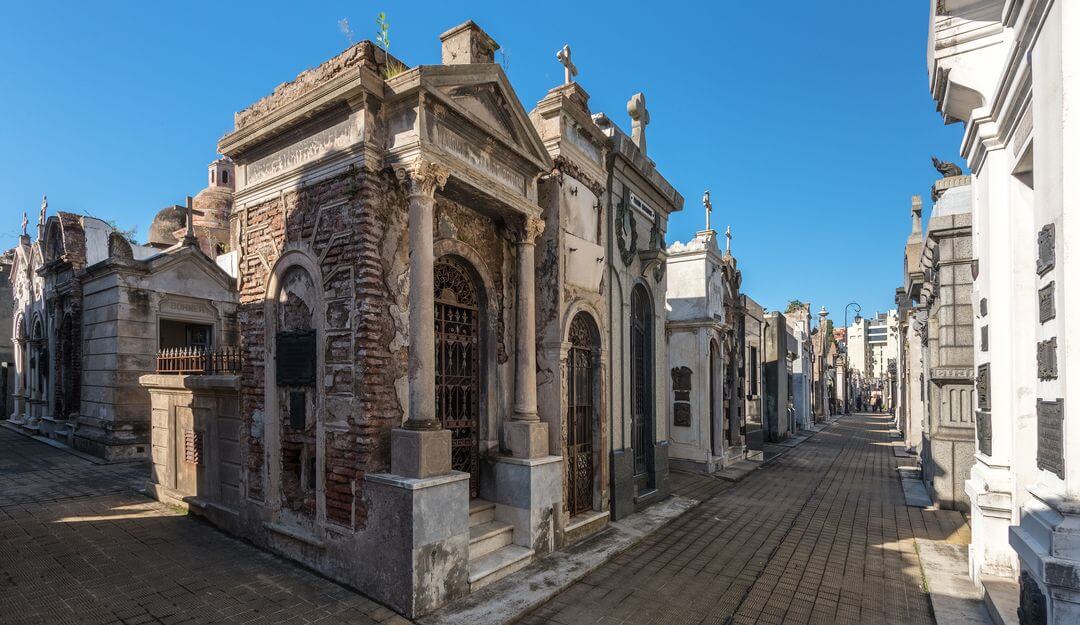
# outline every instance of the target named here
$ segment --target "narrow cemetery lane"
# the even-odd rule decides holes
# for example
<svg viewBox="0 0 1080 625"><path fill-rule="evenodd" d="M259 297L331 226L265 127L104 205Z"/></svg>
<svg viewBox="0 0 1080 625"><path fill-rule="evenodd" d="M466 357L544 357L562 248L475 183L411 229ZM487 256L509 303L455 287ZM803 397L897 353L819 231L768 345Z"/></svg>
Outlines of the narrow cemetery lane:
<svg viewBox="0 0 1080 625"><path fill-rule="evenodd" d="M245 623L252 624L314 623L339 624L408 623L405 619L359 594L223 534L208 525L133 492L132 487L147 479L147 465L97 465L0 427L0 625Z"/></svg>
<svg viewBox="0 0 1080 625"><path fill-rule="evenodd" d="M913 537L944 540L963 536L966 528L959 513L907 508L895 469L898 461L891 451L887 416L859 415L846 418L730 487L717 489L705 502L596 570L524 618L521 623L678 624L933 624L927 593L923 591ZM697 495L708 487L700 480L679 479L675 486L691 486Z"/></svg>

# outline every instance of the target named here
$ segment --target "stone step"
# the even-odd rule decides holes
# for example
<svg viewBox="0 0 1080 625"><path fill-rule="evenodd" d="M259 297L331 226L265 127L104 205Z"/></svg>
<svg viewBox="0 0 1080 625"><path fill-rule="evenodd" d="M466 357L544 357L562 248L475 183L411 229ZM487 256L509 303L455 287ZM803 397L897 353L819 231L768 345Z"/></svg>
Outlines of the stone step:
<svg viewBox="0 0 1080 625"><path fill-rule="evenodd" d="M983 575L981 579L984 591L983 600L995 625L1018 625L1019 621L1017 610L1019 606L1019 584L1013 579Z"/></svg>
<svg viewBox="0 0 1080 625"><path fill-rule="evenodd" d="M513 526L507 523L493 520L470 527L469 556L471 561L479 558L512 543L513 533Z"/></svg>
<svg viewBox="0 0 1080 625"><path fill-rule="evenodd" d="M471 527L492 521L495 513L495 504L479 498L470 500L469 519L469 526Z"/></svg>
<svg viewBox="0 0 1080 625"><path fill-rule="evenodd" d="M479 589L523 568L530 563L535 552L530 549L517 545L509 544L474 560L470 559L469 568L469 576L470 592L474 592Z"/></svg>

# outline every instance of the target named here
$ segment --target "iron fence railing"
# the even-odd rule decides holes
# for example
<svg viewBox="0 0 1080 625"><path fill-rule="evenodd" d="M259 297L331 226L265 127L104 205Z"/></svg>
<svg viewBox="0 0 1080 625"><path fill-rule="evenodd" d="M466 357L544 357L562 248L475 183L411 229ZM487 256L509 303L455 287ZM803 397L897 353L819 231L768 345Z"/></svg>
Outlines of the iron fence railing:
<svg viewBox="0 0 1080 625"><path fill-rule="evenodd" d="M194 375L223 375L240 373L241 362L239 348L235 347L224 347L209 349L197 347L165 348L158 351L156 362L156 372L161 374Z"/></svg>

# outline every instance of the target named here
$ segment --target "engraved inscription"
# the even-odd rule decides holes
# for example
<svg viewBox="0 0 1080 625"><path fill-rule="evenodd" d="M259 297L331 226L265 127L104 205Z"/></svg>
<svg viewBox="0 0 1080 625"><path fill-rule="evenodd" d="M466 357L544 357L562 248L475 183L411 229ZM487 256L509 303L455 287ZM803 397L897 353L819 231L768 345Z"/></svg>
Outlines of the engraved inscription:
<svg viewBox="0 0 1080 625"><path fill-rule="evenodd" d="M990 363L980 364L977 370L976 383L976 388L978 407L979 410L988 412L991 408L990 389Z"/></svg>
<svg viewBox="0 0 1080 625"><path fill-rule="evenodd" d="M1042 227L1038 234L1037 247L1038 247L1037 270L1038 275L1043 275L1052 269L1055 264L1055 224L1051 223Z"/></svg>
<svg viewBox="0 0 1080 625"><path fill-rule="evenodd" d="M1063 399L1049 401L1040 399L1037 403L1037 464L1038 468L1047 470L1064 480L1063 433Z"/></svg>
<svg viewBox="0 0 1080 625"><path fill-rule="evenodd" d="M436 126L433 131L434 142L452 154L472 165L508 188L520 194L526 194L525 176L499 161L491 155L490 151L467 140L457 133L443 126Z"/></svg>
<svg viewBox="0 0 1080 625"><path fill-rule="evenodd" d="M992 455L992 425L990 413L980 411L976 411L976 430L978 446L979 451L987 456Z"/></svg>
<svg viewBox="0 0 1080 625"><path fill-rule="evenodd" d="M358 117L341 122L251 163L246 166L245 184L249 186L309 163L332 151L342 149L362 138L362 132L359 127L362 119Z"/></svg>
<svg viewBox="0 0 1080 625"><path fill-rule="evenodd" d="M1040 380L1052 380L1058 377L1056 350L1057 345L1056 340L1056 336L1048 340L1037 343L1037 373Z"/></svg>
<svg viewBox="0 0 1080 625"><path fill-rule="evenodd" d="M936 368L931 371L931 378L937 380L971 380L973 377L973 370L965 368L949 368L944 367L940 368Z"/></svg>
<svg viewBox="0 0 1080 625"><path fill-rule="evenodd" d="M1054 299L1055 291L1055 283L1052 281L1044 287L1039 289L1038 296L1039 317L1040 323L1044 323L1056 317L1056 311Z"/></svg>
<svg viewBox="0 0 1080 625"><path fill-rule="evenodd" d="M984 352L988 351L988 336L989 326L982 326L980 329L980 351Z"/></svg>
<svg viewBox="0 0 1080 625"><path fill-rule="evenodd" d="M674 406L673 424L677 426L689 427L691 423L691 411L690 398L692 387L692 369L682 366L671 369Z"/></svg>

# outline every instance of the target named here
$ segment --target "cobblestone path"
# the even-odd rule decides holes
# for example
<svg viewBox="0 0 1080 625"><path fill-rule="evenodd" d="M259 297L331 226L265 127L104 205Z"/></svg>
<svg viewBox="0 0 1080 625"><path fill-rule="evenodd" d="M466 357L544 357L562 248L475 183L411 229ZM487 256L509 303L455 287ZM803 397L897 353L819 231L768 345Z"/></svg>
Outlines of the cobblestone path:
<svg viewBox="0 0 1080 625"><path fill-rule="evenodd" d="M367 598L294 565L227 536L211 527L132 491L149 474L146 465L96 465L58 449L0 428L0 625L47 624L197 624L208 623L285 624L317 623L338 624L408 623L403 618Z"/></svg>
<svg viewBox="0 0 1080 625"><path fill-rule="evenodd" d="M943 540L963 535L967 528L960 513L907 508L895 469L897 462L889 443L887 418L880 415L856 415L845 419L793 449L734 485L719 485L709 478L677 477L674 490L704 499L702 504L591 573L520 621L526 624L738 624L916 625L933 623L927 594L923 590L913 537Z"/></svg>

